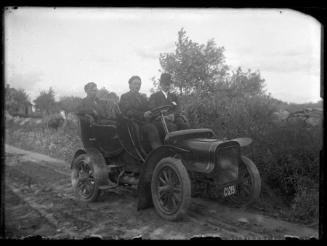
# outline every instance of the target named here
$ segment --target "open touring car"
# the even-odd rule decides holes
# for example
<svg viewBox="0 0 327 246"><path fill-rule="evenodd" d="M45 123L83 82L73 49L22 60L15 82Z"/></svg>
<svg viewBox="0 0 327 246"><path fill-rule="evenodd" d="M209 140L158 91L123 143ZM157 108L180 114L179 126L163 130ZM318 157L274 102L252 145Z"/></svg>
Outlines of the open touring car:
<svg viewBox="0 0 327 246"><path fill-rule="evenodd" d="M96 200L100 191L114 189L119 186L133 186L137 188L138 196L138 209L154 206L157 213L163 218L169 220L178 220L187 212L191 199L193 178L198 174L205 178L212 186L216 187L217 195L237 203L250 203L259 197L261 186L261 180L258 170L253 162L248 158L242 155L241 148L252 141L248 138L242 138L227 140L219 140L211 129L192 129L169 132L164 116L173 106L167 105L152 110L152 115L160 118L166 133L162 146L152 151L149 145L141 134L137 124L122 115L113 120L109 120L104 124L96 124L87 117L80 117L80 132L84 148L76 151L71 164L71 174L72 186L80 200L90 202Z"/></svg>

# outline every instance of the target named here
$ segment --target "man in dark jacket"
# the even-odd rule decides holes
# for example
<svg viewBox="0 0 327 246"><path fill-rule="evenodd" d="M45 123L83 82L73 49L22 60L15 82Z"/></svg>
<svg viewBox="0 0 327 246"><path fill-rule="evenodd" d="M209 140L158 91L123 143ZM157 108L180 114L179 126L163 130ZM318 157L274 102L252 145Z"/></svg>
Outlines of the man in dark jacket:
<svg viewBox="0 0 327 246"><path fill-rule="evenodd" d="M130 91L126 93L121 96L119 106L122 113L131 119L139 125L142 133L144 133L150 143L152 149L155 149L161 145L161 140L160 142L158 131L155 126L151 123L147 121L152 113L149 110L148 103L145 95L139 93L141 85L141 78L138 76L132 76L129 80Z"/></svg>
<svg viewBox="0 0 327 246"><path fill-rule="evenodd" d="M149 99L149 106L151 110L155 108L169 104L174 106L174 110L173 113L167 116L166 119L167 126L170 131L186 129L191 128L186 118L182 114L179 103L178 104L178 99L176 95L170 92L171 84L172 82L170 74L166 73L162 73L160 79L160 91L157 92L151 95ZM163 132L163 128L160 121L156 120L155 123L159 130L162 136Z"/></svg>
<svg viewBox="0 0 327 246"><path fill-rule="evenodd" d="M87 95L84 99L83 97L81 104L78 106L77 111L77 115L84 116L90 116L93 118L89 118L93 121L102 118L99 112L100 107L99 100L97 97L97 92L98 92L96 83L92 82L88 82L84 87L84 91L85 91Z"/></svg>
<svg viewBox="0 0 327 246"><path fill-rule="evenodd" d="M77 107L77 115L84 116L88 117L91 122L95 122L99 124L106 124L116 117L118 109L114 102L98 96L99 95L96 83L92 82L88 82L84 87L84 89L87 95L84 99L83 97L81 104Z"/></svg>

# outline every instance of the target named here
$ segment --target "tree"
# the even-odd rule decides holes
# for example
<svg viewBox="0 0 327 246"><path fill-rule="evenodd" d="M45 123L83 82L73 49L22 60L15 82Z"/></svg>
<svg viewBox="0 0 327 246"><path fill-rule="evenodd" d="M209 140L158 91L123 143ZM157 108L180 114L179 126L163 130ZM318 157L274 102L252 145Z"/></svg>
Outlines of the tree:
<svg viewBox="0 0 327 246"><path fill-rule="evenodd" d="M153 86L150 90L151 95L152 94L158 91L159 89L159 79L155 79L157 78L154 76L149 79L152 81Z"/></svg>
<svg viewBox="0 0 327 246"><path fill-rule="evenodd" d="M60 109L65 111L67 113L74 112L72 113L76 112L77 108L80 104L82 100L82 98L73 96L65 96L60 98L58 104Z"/></svg>
<svg viewBox="0 0 327 246"><path fill-rule="evenodd" d="M58 107L55 101L55 95L54 90L50 87L47 93L46 91L41 91L39 96L34 100L34 102L36 109L41 111L43 113L49 114L57 111L58 109Z"/></svg>
<svg viewBox="0 0 327 246"><path fill-rule="evenodd" d="M172 75L174 82L174 89L179 91L180 95L189 95L193 93L203 96L207 96L211 93L225 94L232 97L239 96L251 97L257 95L265 95L264 86L265 80L261 78L260 72L251 72L251 69L244 73L240 67L235 71L230 71L229 67L225 62L224 47L218 47L213 39L208 40L206 44L200 44L193 41L187 36L183 27L178 33L178 39L175 52L169 53L160 53L159 60L163 72L167 72ZM153 92L158 86L158 82L152 77L154 87Z"/></svg>
<svg viewBox="0 0 327 246"><path fill-rule="evenodd" d="M115 92L111 92L104 87L102 87L102 88L98 90L97 97L102 100L109 100L115 103L118 103L119 99L118 95Z"/></svg>
<svg viewBox="0 0 327 246"><path fill-rule="evenodd" d="M11 88L8 83L5 88L5 105L6 111L7 109L9 113L13 113L18 111L19 107L29 103L29 97L27 93L23 89L19 89Z"/></svg>
<svg viewBox="0 0 327 246"><path fill-rule="evenodd" d="M174 87L178 90L180 94L188 94L193 91L199 91L206 92L211 90L216 82L219 82L226 74L228 70L228 66L225 64L224 47L217 47L214 39L209 40L206 44L198 44L187 37L184 29L182 28L178 33L178 40L176 43L176 49L174 53L161 53L159 59L163 71L171 74L174 80Z"/></svg>
<svg viewBox="0 0 327 246"><path fill-rule="evenodd" d="M97 95L98 98L103 99L108 99L109 97L110 92L104 87L102 87L102 88L98 90Z"/></svg>
<svg viewBox="0 0 327 246"><path fill-rule="evenodd" d="M227 77L225 81L225 83L227 86L230 96L247 97L257 96L261 96L265 95L265 89L264 91L265 83L264 85L265 80L261 78L260 72L251 72L251 70L246 71L248 72L243 72L241 68L239 67L236 71L236 72L233 71L231 76Z"/></svg>

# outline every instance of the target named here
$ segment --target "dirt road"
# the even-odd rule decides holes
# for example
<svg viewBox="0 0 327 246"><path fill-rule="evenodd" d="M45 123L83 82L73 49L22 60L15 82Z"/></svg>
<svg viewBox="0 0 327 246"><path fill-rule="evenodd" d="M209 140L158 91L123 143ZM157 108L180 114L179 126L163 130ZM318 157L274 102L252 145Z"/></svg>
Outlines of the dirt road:
<svg viewBox="0 0 327 246"><path fill-rule="evenodd" d="M6 236L10 238L20 238L38 235L49 238L70 238L80 239L88 237L99 237L105 239L131 239L135 238L152 239L189 239L199 237L219 237L223 239L284 239L286 235L296 236L302 239L318 238L318 230L300 225L290 223L266 216L257 211L231 208L213 202L200 199L193 199L189 213L182 222L171 222L161 219L156 213L153 208L140 211L136 210L137 199L135 190L118 190L114 192L103 192L98 202L89 204L78 201L73 193L70 181L70 168L68 163L39 154L19 149L12 146L6 145L5 168L5 214Z"/></svg>

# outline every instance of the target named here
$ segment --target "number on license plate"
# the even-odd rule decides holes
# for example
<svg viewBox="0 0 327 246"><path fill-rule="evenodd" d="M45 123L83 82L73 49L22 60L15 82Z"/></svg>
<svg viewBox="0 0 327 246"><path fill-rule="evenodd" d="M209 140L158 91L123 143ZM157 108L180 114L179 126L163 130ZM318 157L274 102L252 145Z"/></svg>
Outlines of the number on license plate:
<svg viewBox="0 0 327 246"><path fill-rule="evenodd" d="M230 196L234 194L235 194L236 190L235 191L235 186L233 185L225 187L224 188L224 192L223 190L224 194L224 197Z"/></svg>

